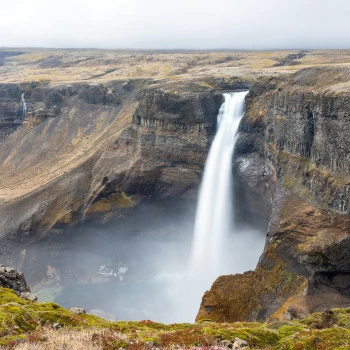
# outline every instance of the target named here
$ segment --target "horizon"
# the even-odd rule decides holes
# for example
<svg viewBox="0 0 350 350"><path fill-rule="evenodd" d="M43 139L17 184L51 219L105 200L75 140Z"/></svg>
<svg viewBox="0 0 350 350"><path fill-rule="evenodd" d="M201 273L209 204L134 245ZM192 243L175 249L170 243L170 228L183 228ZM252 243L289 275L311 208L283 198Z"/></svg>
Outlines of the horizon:
<svg viewBox="0 0 350 350"><path fill-rule="evenodd" d="M264 51L297 49L302 50L350 49L350 3L346 0L335 0L331 3L327 0L285 0L281 2L277 0L245 0L244 2L235 0L218 0L214 3L207 0L169 0L165 1L151 0L146 3L140 0L101 0L98 4L91 0L63 0L58 3L50 3L50 8L45 0L16 0L3 4L0 16L0 30L3 34L0 39L0 47L22 48L77 49L92 48L96 49L177 50L213 50Z"/></svg>
<svg viewBox="0 0 350 350"><path fill-rule="evenodd" d="M216 49L208 48L199 49L191 48L171 48L173 49L165 48L115 48L81 47L67 47L31 46L24 47L18 46L0 46L0 50L59 50L86 51L90 50L95 51L126 51L149 52L182 52L206 52L210 51L217 52L265 52L290 51L298 51L302 52L317 51L346 51L350 50L350 46L345 48L302 48L298 47L294 48L273 48L257 49L223 48L214 48Z"/></svg>

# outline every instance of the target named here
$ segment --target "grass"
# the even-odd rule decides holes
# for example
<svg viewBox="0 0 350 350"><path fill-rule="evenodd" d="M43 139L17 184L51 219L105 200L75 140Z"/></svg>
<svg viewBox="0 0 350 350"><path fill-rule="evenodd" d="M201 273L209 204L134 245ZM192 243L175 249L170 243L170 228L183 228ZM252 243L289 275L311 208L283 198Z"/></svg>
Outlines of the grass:
<svg viewBox="0 0 350 350"><path fill-rule="evenodd" d="M289 75L303 68L325 65L340 65L347 66L350 62L348 50L310 51L305 52L305 56L298 60L299 65L287 65L275 67L275 65L284 60L288 55L298 53L298 51L236 52L232 51L195 51L181 52L171 51L167 52L153 51L101 50L61 50L39 49L21 49L25 54L8 57L5 61L5 65L0 68L1 82L8 82L52 81L59 82L84 81L95 81L102 82L111 80L135 78L170 79L174 76L190 77L196 75L212 75L243 76L250 74L256 74L273 76L280 75ZM48 59L53 62L53 65L44 66L40 63Z"/></svg>
<svg viewBox="0 0 350 350"><path fill-rule="evenodd" d="M100 349L109 350L122 348L131 350L156 348L163 349L173 349L177 348L188 349L211 349L215 346L220 346L225 341L232 342L237 337L246 340L252 349L296 349L347 349L350 343L350 309L335 309L326 312L313 314L304 319L272 324L253 322L215 323L204 320L195 324L175 324L167 325L150 321L128 322L123 321L113 322L107 321L91 315L76 315L54 303L34 303L20 298L11 290L0 287L0 344L3 349L15 349L19 350L32 349L44 350L57 349Z"/></svg>

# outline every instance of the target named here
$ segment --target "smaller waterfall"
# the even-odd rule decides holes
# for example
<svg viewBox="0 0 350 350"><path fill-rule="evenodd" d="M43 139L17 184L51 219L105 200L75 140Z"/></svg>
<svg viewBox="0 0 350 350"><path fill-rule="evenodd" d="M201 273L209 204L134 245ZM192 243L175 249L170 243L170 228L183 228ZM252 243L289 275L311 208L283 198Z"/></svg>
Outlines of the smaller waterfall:
<svg viewBox="0 0 350 350"><path fill-rule="evenodd" d="M25 100L24 93L22 93L21 100L22 111L22 115L23 119L25 119L27 114L27 105Z"/></svg>
<svg viewBox="0 0 350 350"><path fill-rule="evenodd" d="M217 119L218 129L209 152L204 171L197 208L194 232L194 238L192 252L191 268L194 274L203 276L210 281L211 278L216 277L224 272L222 268L225 263L224 255L225 246L227 246L227 237L234 231L233 212L234 214L232 188L233 190L232 165L232 160L236 137L237 136L239 124L245 112L245 97L248 92L227 93L224 94L224 102L221 107Z"/></svg>

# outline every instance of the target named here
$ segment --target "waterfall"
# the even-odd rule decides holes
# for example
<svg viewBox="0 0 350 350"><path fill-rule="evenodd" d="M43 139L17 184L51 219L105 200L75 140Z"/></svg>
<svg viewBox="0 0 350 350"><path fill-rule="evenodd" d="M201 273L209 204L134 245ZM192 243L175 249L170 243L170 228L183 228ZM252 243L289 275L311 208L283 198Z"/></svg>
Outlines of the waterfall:
<svg viewBox="0 0 350 350"><path fill-rule="evenodd" d="M22 93L21 99L22 111L23 119L25 119L27 114L27 107L26 102L24 97L24 93Z"/></svg>
<svg viewBox="0 0 350 350"><path fill-rule="evenodd" d="M217 119L217 131L209 152L205 167L199 195L195 223L191 262L191 269L193 274L200 275L205 275L206 279L216 277L222 273L222 261L228 235L234 231L234 223L233 216L234 210L233 197L232 158L240 121L245 111L245 97L248 92L243 92L227 93L223 94L224 101L219 111Z"/></svg>

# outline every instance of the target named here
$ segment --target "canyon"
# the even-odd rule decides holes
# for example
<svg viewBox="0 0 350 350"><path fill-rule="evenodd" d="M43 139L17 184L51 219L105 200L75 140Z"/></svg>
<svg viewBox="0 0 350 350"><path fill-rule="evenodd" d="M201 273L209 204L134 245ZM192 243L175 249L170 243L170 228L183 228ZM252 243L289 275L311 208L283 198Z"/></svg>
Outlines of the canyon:
<svg viewBox="0 0 350 350"><path fill-rule="evenodd" d="M281 320L303 317L307 314L335 307L350 307L349 239L350 235L350 165L349 150L350 57L348 51L204 52L175 52L47 50L24 49L20 51L8 49L2 53L0 92L0 216L1 262L24 271L31 285L55 278L60 268L47 265L39 252L39 244L50 246L54 250L67 248L61 241L73 235L74 230L82 227L78 240L84 240L85 225L118 223L123 217L138 219L138 208L148 201L182 201L179 207L196 199L206 157L216 130L216 118L225 92L250 90L246 100L247 111L241 122L232 167L238 182L235 192L244 199L238 211L239 219L264 232L267 240L255 271L218 277L200 303L197 320L210 320L219 322ZM23 94L27 105L27 115L22 114L21 98ZM88 278L89 270L81 272L81 280Z"/></svg>

